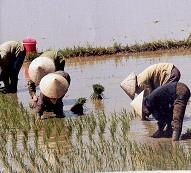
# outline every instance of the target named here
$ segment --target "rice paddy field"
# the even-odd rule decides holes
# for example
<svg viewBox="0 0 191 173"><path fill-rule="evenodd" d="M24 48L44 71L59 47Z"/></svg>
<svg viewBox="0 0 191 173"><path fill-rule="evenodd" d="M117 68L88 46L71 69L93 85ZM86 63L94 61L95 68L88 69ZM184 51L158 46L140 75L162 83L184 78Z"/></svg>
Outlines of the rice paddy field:
<svg viewBox="0 0 191 173"><path fill-rule="evenodd" d="M175 64L181 72L181 81L185 83L190 87L190 68L191 64L190 57L191 55L188 52L162 53L148 55L126 56L120 56L114 55L110 56L88 57L68 59L66 63L66 70L71 76L71 84L68 92L64 98L63 97L65 118L57 118L50 112L44 120L37 120L35 116L34 110L30 109L29 105L31 101L26 86L28 76L27 72L28 64L24 64L19 76L18 94L0 94L0 146L0 172L95 172L149 170L189 170L191 167L191 159L190 152L191 140L187 139L172 143L170 138L166 138L154 139L150 137L156 129L156 121L151 118L151 121L145 122L136 117L129 105L131 101L120 87L120 82L132 71L138 74L145 68L152 64L162 62L171 62ZM78 116L72 113L70 109L79 97L83 97L87 99L84 108L84 115ZM93 91L92 85L98 83L104 86L104 98L101 100L92 101L90 97ZM183 134L190 128L191 117L190 119L191 108L189 102L187 107L183 125Z"/></svg>

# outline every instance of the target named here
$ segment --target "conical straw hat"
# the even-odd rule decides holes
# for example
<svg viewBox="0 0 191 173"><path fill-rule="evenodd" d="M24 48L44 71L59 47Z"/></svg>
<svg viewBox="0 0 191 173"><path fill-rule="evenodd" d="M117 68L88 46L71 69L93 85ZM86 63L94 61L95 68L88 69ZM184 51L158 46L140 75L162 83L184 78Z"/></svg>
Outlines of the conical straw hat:
<svg viewBox="0 0 191 173"><path fill-rule="evenodd" d="M134 72L133 72L129 74L128 77L123 80L120 85L121 87L131 99L134 99L135 95L136 83L136 76Z"/></svg>
<svg viewBox="0 0 191 173"><path fill-rule="evenodd" d="M69 85L66 79L62 76L58 74L52 73L49 74L45 76L41 79L40 84L39 86L42 93L46 96L50 98L60 98L64 96L68 90Z"/></svg>
<svg viewBox="0 0 191 173"><path fill-rule="evenodd" d="M142 116L142 105L143 101L144 91L142 91L138 96L134 98L132 102L130 104L133 108L137 115L138 114L141 118Z"/></svg>
<svg viewBox="0 0 191 173"><path fill-rule="evenodd" d="M34 59L29 66L29 75L30 79L34 82L36 86L39 85L40 81L43 77L49 73L55 72L55 65L52 59L51 59L47 57L39 57L35 59Z"/></svg>

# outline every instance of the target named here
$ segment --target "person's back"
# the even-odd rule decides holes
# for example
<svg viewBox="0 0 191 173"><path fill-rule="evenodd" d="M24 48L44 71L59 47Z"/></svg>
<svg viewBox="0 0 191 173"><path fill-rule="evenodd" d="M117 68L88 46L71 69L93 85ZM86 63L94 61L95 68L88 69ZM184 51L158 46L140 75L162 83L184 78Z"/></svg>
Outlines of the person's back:
<svg viewBox="0 0 191 173"><path fill-rule="evenodd" d="M173 106L174 100L176 96L176 88L177 82L172 82L167 84L166 84L159 87L154 90L153 91L152 93L145 97L144 98L144 104L146 105L150 112L156 112L156 110L162 114L162 112L168 112L170 107L171 109Z"/></svg>
<svg viewBox="0 0 191 173"><path fill-rule="evenodd" d="M7 41L0 45L0 51L1 59L9 58L9 57L13 56L17 57L20 52L24 50L24 47L22 43L18 41Z"/></svg>
<svg viewBox="0 0 191 173"><path fill-rule="evenodd" d="M54 61L56 69L56 71L60 70L64 70L65 65L65 61L64 57L61 53L60 51L50 50L48 51L46 51L41 54L40 57L46 57L50 58Z"/></svg>
<svg viewBox="0 0 191 173"><path fill-rule="evenodd" d="M145 89L147 89L147 92L148 94L158 87L171 82L178 82L179 80L181 75L180 72L176 66L175 66L171 63L157 63L159 64L154 64L148 67L143 71L139 74L137 75L133 72L128 75L121 83L120 85L121 87L132 100L135 96L135 94L139 94L140 93Z"/></svg>
<svg viewBox="0 0 191 173"><path fill-rule="evenodd" d="M8 41L0 45L0 67L2 72L1 72L0 76L0 80L3 81L5 87L4 90L6 92L10 92L15 93L17 90L18 79L18 75L24 61L26 54L26 50L22 43L17 41Z"/></svg>
<svg viewBox="0 0 191 173"><path fill-rule="evenodd" d="M146 88L147 88L152 91L153 90L160 86L164 85L166 83L170 77L171 72L173 67L173 64L171 63L159 63L150 66L144 70L144 71L137 75L137 88L138 88L136 93L138 94Z"/></svg>

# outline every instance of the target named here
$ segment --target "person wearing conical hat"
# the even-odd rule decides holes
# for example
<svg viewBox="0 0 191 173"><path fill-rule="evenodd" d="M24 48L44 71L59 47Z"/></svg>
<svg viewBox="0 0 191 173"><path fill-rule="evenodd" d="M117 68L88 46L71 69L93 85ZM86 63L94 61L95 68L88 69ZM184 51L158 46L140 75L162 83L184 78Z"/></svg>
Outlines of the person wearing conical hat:
<svg viewBox="0 0 191 173"><path fill-rule="evenodd" d="M24 46L21 42L17 41L7 41L0 45L0 65L1 71L0 76L0 80L3 81L4 85L4 92L16 93L17 92L18 76L19 72L21 68L26 55L26 50Z"/></svg>
<svg viewBox="0 0 191 173"><path fill-rule="evenodd" d="M154 64L145 69L144 71L137 75L133 72L130 74L128 76L125 80L122 81L120 85L121 87L131 99L134 99L135 95L135 94L139 94L145 89L147 89L148 94L158 87L171 82L178 82L180 78L181 75L180 72L176 66L175 66L171 63L157 63L159 64ZM142 117L143 120L146 120L145 117Z"/></svg>
<svg viewBox="0 0 191 173"><path fill-rule="evenodd" d="M183 83L177 82L172 82L167 84L163 85L152 91L152 93L148 95L143 91L136 97L134 99L130 104L138 115L142 117L142 114L147 117L151 114L152 114L154 118L158 121L157 123L158 127L157 131L151 136L155 138L166 137L172 137L172 140L175 141L179 140L182 130L183 120L187 103L190 97L190 91L188 87ZM164 130L165 126L167 126L165 132Z"/></svg>
<svg viewBox="0 0 191 173"><path fill-rule="evenodd" d="M56 72L48 74L41 79L39 87L40 87L40 94L39 98L37 102L36 109L37 117L40 118L42 117L44 111L51 111L55 113L57 117L62 117L64 116L63 109L63 104L62 99L65 95L67 92L71 81L70 76L67 72L61 71L56 71Z"/></svg>
<svg viewBox="0 0 191 173"><path fill-rule="evenodd" d="M38 86L42 77L49 73L54 72L59 70L63 70L64 71L65 64L65 60L63 56L60 51L56 51L52 50L50 51L46 51L43 53L38 57L32 61L29 67L29 76L30 78L27 84L28 84L28 87L29 93L33 101L33 105L34 104L36 103L38 99L36 95L36 86Z"/></svg>

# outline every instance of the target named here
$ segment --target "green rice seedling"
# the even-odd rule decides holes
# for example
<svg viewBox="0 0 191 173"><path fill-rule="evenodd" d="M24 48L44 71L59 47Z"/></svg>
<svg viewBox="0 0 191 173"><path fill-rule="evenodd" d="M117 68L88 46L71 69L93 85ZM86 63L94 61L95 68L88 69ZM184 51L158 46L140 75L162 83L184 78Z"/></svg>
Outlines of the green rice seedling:
<svg viewBox="0 0 191 173"><path fill-rule="evenodd" d="M71 107L71 111L76 114L81 115L85 114L84 113L83 110L83 106L86 102L87 99L83 97L79 97L81 98L78 98L75 104L73 104L75 105Z"/></svg>
<svg viewBox="0 0 191 173"><path fill-rule="evenodd" d="M83 133L83 129L81 124L79 123L78 122L77 128L76 137L78 141L80 144L81 146L83 144L82 139Z"/></svg>
<svg viewBox="0 0 191 173"><path fill-rule="evenodd" d="M36 150L38 150L38 144L39 140L38 142L39 138L39 133L37 129L32 130L34 131L34 141Z"/></svg>
<svg viewBox="0 0 191 173"><path fill-rule="evenodd" d="M31 61L40 56L41 53L33 52L31 52L27 54L25 58L25 61Z"/></svg>
<svg viewBox="0 0 191 173"><path fill-rule="evenodd" d="M12 168L8 161L8 159L7 155L3 155L0 157L1 159L4 167L8 172L13 170L12 169Z"/></svg>
<svg viewBox="0 0 191 173"><path fill-rule="evenodd" d="M105 113L103 112L99 114L101 115L97 117L98 119L98 125L99 129L98 133L100 138L102 139L105 132L106 125L107 121L106 120Z"/></svg>
<svg viewBox="0 0 191 173"><path fill-rule="evenodd" d="M36 167L36 153L34 149L34 151L30 148L28 151L28 156L30 163L31 165L32 163L32 167Z"/></svg>
<svg viewBox="0 0 191 173"><path fill-rule="evenodd" d="M12 154L13 152L14 154L17 149L17 131L16 130L12 130L10 131L11 137L12 150Z"/></svg>
<svg viewBox="0 0 191 173"><path fill-rule="evenodd" d="M22 131L23 133L23 141L22 139L24 150L27 151L28 151L28 143L27 145L28 139L28 131L24 130Z"/></svg>
<svg viewBox="0 0 191 173"><path fill-rule="evenodd" d="M39 157L43 162L45 169L47 169L49 164L48 160L45 158L44 152L38 151L38 155Z"/></svg>
<svg viewBox="0 0 191 173"><path fill-rule="evenodd" d="M113 140L115 140L115 136L117 129L117 122L115 117L113 115L112 118L111 125L109 129L110 129L111 136Z"/></svg>
<svg viewBox="0 0 191 173"><path fill-rule="evenodd" d="M92 99L103 99L103 93L105 89L104 88L101 84L94 84L93 87L93 94L91 96Z"/></svg>

